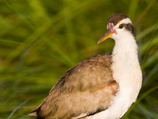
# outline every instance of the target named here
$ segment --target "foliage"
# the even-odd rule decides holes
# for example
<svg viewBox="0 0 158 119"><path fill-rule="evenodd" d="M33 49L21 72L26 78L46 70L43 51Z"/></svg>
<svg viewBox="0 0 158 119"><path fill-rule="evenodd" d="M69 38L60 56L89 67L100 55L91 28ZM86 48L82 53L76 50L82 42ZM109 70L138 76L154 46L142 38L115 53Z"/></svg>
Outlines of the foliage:
<svg viewBox="0 0 158 119"><path fill-rule="evenodd" d="M139 46L140 61L144 76L143 86L137 102L133 105L123 118L124 119L158 119L158 74L157 76L158 68L158 22L157 7L158 1L154 0L118 0L120 1L112 0L44 0L46 1L38 0L0 0L0 79L0 118L7 118L32 119L27 114L43 101L43 99L48 93L51 88L67 70L77 63L82 60L101 53L111 51L114 45L113 40L108 40L99 45L96 44L98 39L106 30L106 21L109 16L116 13L123 13L129 16L132 20L136 29L137 39Z"/></svg>

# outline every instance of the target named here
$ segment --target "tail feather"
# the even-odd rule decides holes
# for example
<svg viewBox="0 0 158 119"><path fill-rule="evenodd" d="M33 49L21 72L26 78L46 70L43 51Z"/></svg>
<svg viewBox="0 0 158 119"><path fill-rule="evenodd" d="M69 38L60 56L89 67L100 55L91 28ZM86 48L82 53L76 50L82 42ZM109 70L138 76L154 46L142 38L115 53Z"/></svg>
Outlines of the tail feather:
<svg viewBox="0 0 158 119"><path fill-rule="evenodd" d="M45 119L45 118L40 116L38 113L38 112L40 108L40 107L36 109L29 113L29 116L36 116L36 119Z"/></svg>
<svg viewBox="0 0 158 119"><path fill-rule="evenodd" d="M37 110L38 109L34 110L28 114L30 115L28 116L37 116Z"/></svg>

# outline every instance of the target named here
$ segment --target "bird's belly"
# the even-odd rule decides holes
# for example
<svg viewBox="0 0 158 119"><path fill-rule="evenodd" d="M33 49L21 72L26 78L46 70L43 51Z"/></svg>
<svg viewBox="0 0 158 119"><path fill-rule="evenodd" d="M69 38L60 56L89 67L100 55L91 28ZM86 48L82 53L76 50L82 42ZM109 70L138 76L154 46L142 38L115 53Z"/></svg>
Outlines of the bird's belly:
<svg viewBox="0 0 158 119"><path fill-rule="evenodd" d="M86 117L86 119L119 119L126 113L128 109L131 105L136 99L138 95L139 91L141 87L141 78L139 79L140 81L136 83L138 84L137 85L133 84L130 85L125 83L120 84L120 87L118 92L114 99L112 101L110 106L106 110L94 115L90 116L91 117Z"/></svg>
<svg viewBox="0 0 158 119"><path fill-rule="evenodd" d="M110 106L106 110L99 113L86 118L87 119L118 119L122 117L126 112L131 105L135 100L136 99L132 99L130 98L132 94L124 94L128 91L126 89L126 92L120 91L113 101L112 101Z"/></svg>

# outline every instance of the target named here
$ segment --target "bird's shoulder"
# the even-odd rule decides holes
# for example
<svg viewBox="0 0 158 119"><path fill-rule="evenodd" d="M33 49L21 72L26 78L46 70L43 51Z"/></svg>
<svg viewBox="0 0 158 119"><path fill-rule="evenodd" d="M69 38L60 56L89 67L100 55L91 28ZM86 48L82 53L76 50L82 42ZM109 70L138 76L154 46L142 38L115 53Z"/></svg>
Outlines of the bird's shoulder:
<svg viewBox="0 0 158 119"><path fill-rule="evenodd" d="M92 89L92 90L96 88L100 87L100 88L106 84L111 80L112 80L111 63L111 53L105 53L107 54L103 54L92 57L81 62L76 65L67 71L61 78L56 85L52 90L56 87L61 89L62 90L71 92L72 91L78 90L83 91L87 89Z"/></svg>

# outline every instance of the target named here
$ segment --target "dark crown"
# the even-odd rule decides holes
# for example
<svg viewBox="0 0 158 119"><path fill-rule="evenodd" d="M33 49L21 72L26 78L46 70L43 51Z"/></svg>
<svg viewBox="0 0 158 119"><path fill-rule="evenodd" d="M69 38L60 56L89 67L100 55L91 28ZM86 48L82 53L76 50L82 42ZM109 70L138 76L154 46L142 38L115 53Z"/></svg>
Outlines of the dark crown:
<svg viewBox="0 0 158 119"><path fill-rule="evenodd" d="M121 13L117 13L119 14L115 14L109 17L108 21L108 25L109 23L113 23L114 25L114 26L120 21L124 19L129 18L127 16ZM131 32L134 37L135 37L135 34L134 29L131 23L126 23L128 24L121 24L122 27L125 27L125 29Z"/></svg>
<svg viewBox="0 0 158 119"><path fill-rule="evenodd" d="M128 18L127 16L121 13L117 14L115 14L109 17L108 22L109 23L113 23L115 25L120 21L123 19Z"/></svg>

